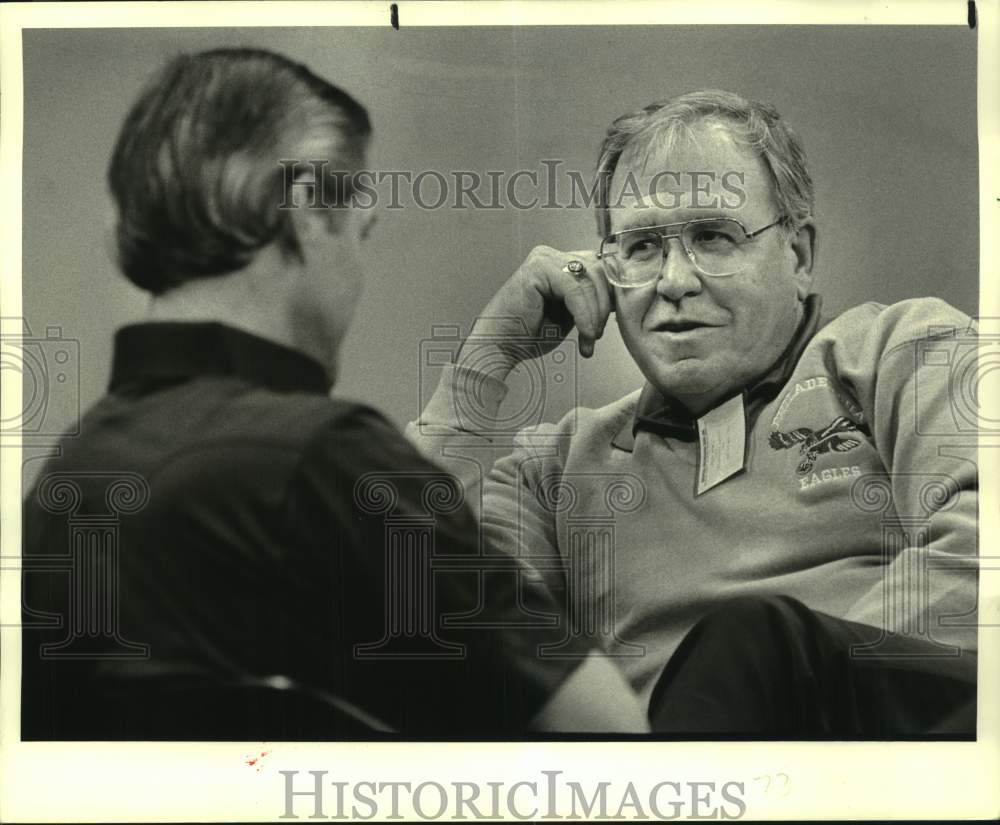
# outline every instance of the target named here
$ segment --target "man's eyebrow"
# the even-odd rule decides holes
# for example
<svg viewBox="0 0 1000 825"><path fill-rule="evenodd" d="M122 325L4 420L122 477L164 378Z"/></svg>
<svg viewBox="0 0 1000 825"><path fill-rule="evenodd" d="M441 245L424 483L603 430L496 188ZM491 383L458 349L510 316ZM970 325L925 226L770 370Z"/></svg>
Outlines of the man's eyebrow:
<svg viewBox="0 0 1000 825"><path fill-rule="evenodd" d="M677 221L665 221L662 215L646 212L640 212L629 216L625 221L622 227L623 230L628 229L643 228L653 226L668 225Z"/></svg>
<svg viewBox="0 0 1000 825"><path fill-rule="evenodd" d="M733 215L715 211L692 209L679 210L678 214L667 220L664 216L653 211L639 211L630 215L623 221L622 226L617 230L620 232L635 229L640 229L657 226L666 226L684 223L690 220L703 219L710 219L733 218Z"/></svg>

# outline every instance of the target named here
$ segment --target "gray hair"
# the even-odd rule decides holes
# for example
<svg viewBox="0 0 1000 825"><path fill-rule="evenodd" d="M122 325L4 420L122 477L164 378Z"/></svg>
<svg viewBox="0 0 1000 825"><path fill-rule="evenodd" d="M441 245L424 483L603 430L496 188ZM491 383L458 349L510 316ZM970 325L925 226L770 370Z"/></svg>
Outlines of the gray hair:
<svg viewBox="0 0 1000 825"><path fill-rule="evenodd" d="M284 254L302 255L289 212L278 207L289 202L290 183L281 159L328 160L336 169L348 171L360 165L371 129L366 110L345 92L313 74L308 68L271 52L257 49L222 49L176 57L156 77L131 108L117 140L108 173L110 188L118 208L117 245L120 270L137 286L158 295L189 279L221 275L245 267L260 249L275 241ZM340 191L338 203L344 204L349 193Z"/></svg>
<svg viewBox="0 0 1000 825"><path fill-rule="evenodd" d="M772 106L744 98L731 92L720 90L699 90L654 103L616 119L609 128L601 147L596 172L596 202L598 231L603 238L610 232L609 198L611 181L618 162L626 147L634 140L647 142L664 141L669 148L683 129L689 130L693 124L706 123L722 126L738 143L751 149L762 159L772 179L776 201L783 225L794 229L813 214L814 190L801 140Z"/></svg>

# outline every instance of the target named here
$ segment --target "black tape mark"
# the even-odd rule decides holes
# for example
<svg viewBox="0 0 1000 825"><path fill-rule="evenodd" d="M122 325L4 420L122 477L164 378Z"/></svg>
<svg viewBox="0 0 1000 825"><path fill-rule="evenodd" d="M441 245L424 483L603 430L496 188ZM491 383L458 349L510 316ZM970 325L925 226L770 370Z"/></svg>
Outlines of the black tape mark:
<svg viewBox="0 0 1000 825"><path fill-rule="evenodd" d="M390 5L390 23L393 29L398 31L399 27L399 23L398 6L395 2Z"/></svg>
<svg viewBox="0 0 1000 825"><path fill-rule="evenodd" d="M975 29L977 25L977 12L975 0L968 0L967 6L968 8L968 25L970 29Z"/></svg>

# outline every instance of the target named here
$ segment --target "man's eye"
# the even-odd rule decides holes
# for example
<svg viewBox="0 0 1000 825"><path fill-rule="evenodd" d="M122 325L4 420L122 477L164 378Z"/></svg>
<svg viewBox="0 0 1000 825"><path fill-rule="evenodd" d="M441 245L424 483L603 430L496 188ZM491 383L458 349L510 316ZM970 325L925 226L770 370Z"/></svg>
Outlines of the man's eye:
<svg viewBox="0 0 1000 825"><path fill-rule="evenodd" d="M697 247L712 248L720 248L735 245L735 239L730 235L720 230L705 229L697 231L694 235L693 242Z"/></svg>
<svg viewBox="0 0 1000 825"><path fill-rule="evenodd" d="M659 245L655 239L650 237L642 237L631 239L624 242L623 247L626 259L643 259L658 254L659 250Z"/></svg>

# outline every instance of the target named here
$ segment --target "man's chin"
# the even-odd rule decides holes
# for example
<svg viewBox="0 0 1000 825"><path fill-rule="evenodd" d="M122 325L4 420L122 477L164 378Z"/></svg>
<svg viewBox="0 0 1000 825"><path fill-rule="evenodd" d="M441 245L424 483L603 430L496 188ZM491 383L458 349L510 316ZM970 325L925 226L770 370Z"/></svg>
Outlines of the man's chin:
<svg viewBox="0 0 1000 825"><path fill-rule="evenodd" d="M664 394L680 399L686 397L695 397L710 393L717 388L718 382L708 372L703 360L695 358L681 358L666 364L660 364L652 371L645 373L651 382Z"/></svg>

